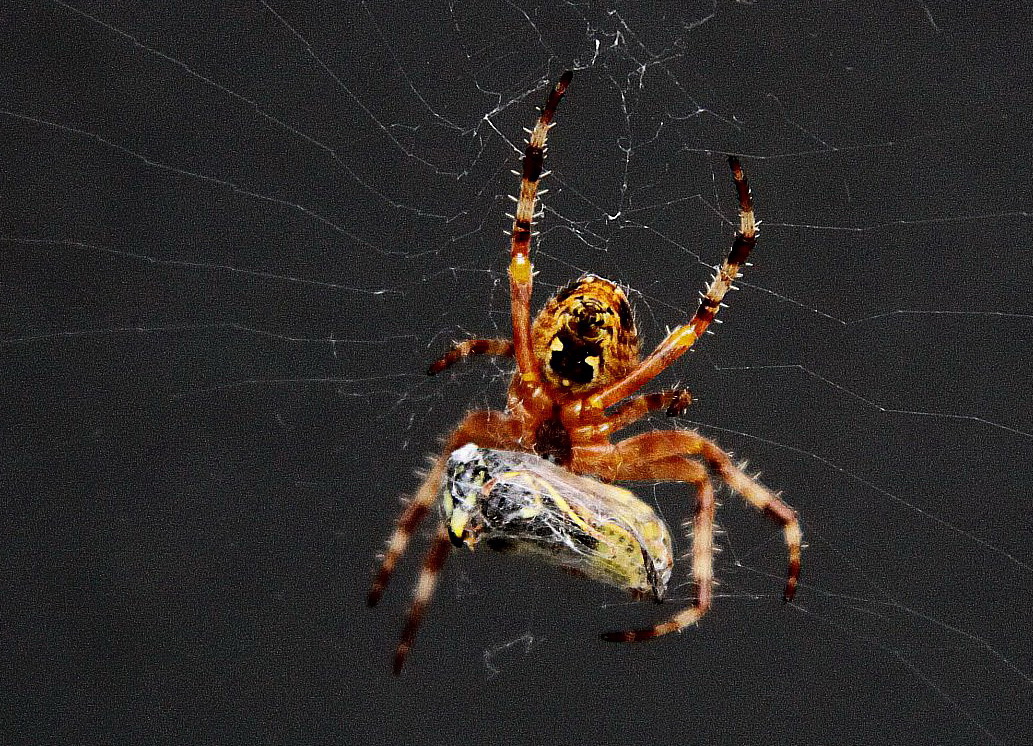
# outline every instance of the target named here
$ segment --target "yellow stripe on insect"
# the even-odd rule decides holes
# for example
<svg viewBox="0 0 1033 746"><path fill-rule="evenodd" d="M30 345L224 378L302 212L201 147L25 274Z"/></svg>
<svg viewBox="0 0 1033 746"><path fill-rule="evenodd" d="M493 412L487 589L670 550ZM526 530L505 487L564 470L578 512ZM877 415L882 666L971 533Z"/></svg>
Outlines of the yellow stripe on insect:
<svg viewBox="0 0 1033 746"><path fill-rule="evenodd" d="M552 484L543 480L555 505L567 515L581 530L597 539L602 539L601 535L594 527L587 523L577 511L560 494Z"/></svg>
<svg viewBox="0 0 1033 746"><path fill-rule="evenodd" d="M583 518L571 504L564 498L555 485L544 478L524 471L511 470L504 473L495 479L514 484L523 484L533 496L534 507L523 507L519 513L520 517L529 518L545 513L558 511L565 515L585 533L597 539L601 539L603 535ZM546 506L542 500L543 495L548 497L554 507Z"/></svg>
<svg viewBox="0 0 1033 746"><path fill-rule="evenodd" d="M518 517L529 519L541 514L545 509L541 499L541 494L544 483L532 476L520 471L505 471L493 480L493 483L498 482L524 484L533 497L532 504L523 506L517 513Z"/></svg>

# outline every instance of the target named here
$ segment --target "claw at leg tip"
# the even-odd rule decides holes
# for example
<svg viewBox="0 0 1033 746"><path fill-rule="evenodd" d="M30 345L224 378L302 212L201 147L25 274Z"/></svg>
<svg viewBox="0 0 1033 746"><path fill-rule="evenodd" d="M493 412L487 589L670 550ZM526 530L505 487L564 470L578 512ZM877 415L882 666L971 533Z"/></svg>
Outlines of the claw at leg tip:
<svg viewBox="0 0 1033 746"><path fill-rule="evenodd" d="M393 675L398 676L400 675L405 663L408 653L408 648L400 647L396 652L393 663Z"/></svg>
<svg viewBox="0 0 1033 746"><path fill-rule="evenodd" d="M783 595L783 602L788 603L792 602L795 595L796 589L796 582L786 586Z"/></svg>
<svg viewBox="0 0 1033 746"><path fill-rule="evenodd" d="M378 604L383 592L383 587L376 585L371 588L367 595L366 602L366 606L370 608L374 607Z"/></svg>

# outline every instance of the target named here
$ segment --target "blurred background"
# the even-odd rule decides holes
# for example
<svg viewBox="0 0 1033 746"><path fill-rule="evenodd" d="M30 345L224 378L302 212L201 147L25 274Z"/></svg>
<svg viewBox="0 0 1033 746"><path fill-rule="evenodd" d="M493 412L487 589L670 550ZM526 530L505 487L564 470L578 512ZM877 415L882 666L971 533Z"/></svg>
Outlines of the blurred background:
<svg viewBox="0 0 1033 746"><path fill-rule="evenodd" d="M962 13L948 3L664 3L641 9L625 2L112 4L59 0L7 5L0 28L0 363L4 375L0 611L4 743L629 743L1028 743L1033 702L1033 560L1029 492L1033 431L1029 408L1031 147L1028 8L1000 2ZM697 400L677 424L658 416L642 426L698 428L749 464L800 513L808 546L796 603L781 603L784 549L776 529L733 495L723 494L716 605L698 627L645 645L617 646L598 641L598 631L650 623L689 599L687 562L677 569L672 603L660 609L532 562L490 555L454 555L402 678L391 677L390 660L425 543L416 544L379 609L363 607L371 569L402 503L440 439L468 408L501 407L510 366L481 358L431 380L422 372L455 338L510 335L505 236L518 151L550 84L567 67L577 72L550 139L551 180L536 250L536 307L556 288L587 270L629 284L648 348L693 311L699 289L728 249L737 215L724 157L741 153L764 225L754 261L718 328L655 385L686 384ZM634 485L676 528L692 509L686 488Z"/></svg>

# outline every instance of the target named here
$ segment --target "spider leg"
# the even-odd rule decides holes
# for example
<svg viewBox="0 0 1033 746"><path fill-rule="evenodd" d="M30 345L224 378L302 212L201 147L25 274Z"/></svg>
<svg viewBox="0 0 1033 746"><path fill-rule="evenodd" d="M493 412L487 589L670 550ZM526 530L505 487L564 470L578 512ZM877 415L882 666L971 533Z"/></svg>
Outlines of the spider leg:
<svg viewBox="0 0 1033 746"><path fill-rule="evenodd" d="M480 354L493 356L512 357L514 353L513 341L504 339L467 339L455 343L451 349L430 365L427 371L427 375L435 375L443 371L467 357Z"/></svg>
<svg viewBox="0 0 1033 746"><path fill-rule="evenodd" d="M442 454L438 456L412 500L405 507L388 542L380 567L377 572L367 597L367 605L373 607L378 603L393 574L397 562L404 553L413 534L426 516L439 496L446 463L451 452L470 441L482 447L504 447L512 442L509 432L511 425L509 418L498 412L479 411L472 413L456 428L448 439Z"/></svg>
<svg viewBox="0 0 1033 746"><path fill-rule="evenodd" d="M644 629L604 633L601 638L608 641L624 642L645 640L679 630L697 622L710 609L713 593L713 579L714 527L716 504L713 486L705 468L699 463L680 456L670 456L651 462L641 462L622 460L617 472L617 480L651 480L684 482L694 485L697 495L695 510L691 525L692 545L692 573L697 597L693 605L673 615L669 620ZM621 458L619 443L617 457Z"/></svg>
<svg viewBox="0 0 1033 746"><path fill-rule="evenodd" d="M427 608L433 596L440 572L452 548L445 526L440 524L431 547L425 557L421 572L414 590L413 598L396 652L393 665L394 674L399 675L403 667Z"/></svg>
<svg viewBox="0 0 1033 746"><path fill-rule="evenodd" d="M626 463L647 463L659 461L672 456L698 456L709 469L752 505L763 512L768 518L781 526L788 553L787 578L782 599L787 602L794 598L800 572L802 533L795 511L766 487L743 472L720 447L697 433L683 430L672 430L647 433L629 438L616 444L612 458L620 459L618 470Z"/></svg>
<svg viewBox="0 0 1033 746"><path fill-rule="evenodd" d="M538 187L542 174L547 137L556 109L572 78L572 71L566 71L551 91L536 124L529 137L523 158L520 188L511 235L511 257L509 270L512 310L513 344L519 370L525 380L531 383L538 381L539 375L531 341L531 317L530 312L532 288L533 268L529 256Z"/></svg>
<svg viewBox="0 0 1033 746"><path fill-rule="evenodd" d="M757 228L752 197L742 168L737 158L730 156L729 163L739 203L740 224L729 253L708 286L692 319L687 323L676 328L633 370L624 378L589 397L588 402L591 406L605 409L630 396L677 360L701 337L716 316L724 297L733 285L756 242Z"/></svg>
<svg viewBox="0 0 1033 746"><path fill-rule="evenodd" d="M648 414L660 410L666 410L667 416L680 416L691 405L693 398L690 390L683 388L679 388L637 396L621 404L606 420L610 426L609 432L616 432L632 424Z"/></svg>
<svg viewBox="0 0 1033 746"><path fill-rule="evenodd" d="M407 549L410 539L429 512L438 495L449 451L447 450L435 460L416 494L406 505L389 540L380 565L367 596L367 606L372 607L376 606L393 575L396 564Z"/></svg>

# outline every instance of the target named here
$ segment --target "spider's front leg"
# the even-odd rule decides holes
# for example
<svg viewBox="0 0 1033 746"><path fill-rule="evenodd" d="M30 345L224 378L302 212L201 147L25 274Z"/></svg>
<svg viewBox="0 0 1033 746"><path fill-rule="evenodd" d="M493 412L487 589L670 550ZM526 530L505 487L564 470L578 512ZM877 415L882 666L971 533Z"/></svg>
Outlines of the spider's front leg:
<svg viewBox="0 0 1033 746"><path fill-rule="evenodd" d="M710 609L713 593L713 577L714 529L716 502L712 483L704 467L699 463L680 456L672 456L649 462L624 461L620 455L615 480L641 481L683 482L693 485L696 491L696 504L692 524L692 572L696 596L694 604L676 614L668 620L645 629L604 633L601 639L617 642L641 641L677 631L697 622Z"/></svg>
<svg viewBox="0 0 1033 746"><path fill-rule="evenodd" d="M745 499L782 527L788 554L787 579L783 596L785 601L792 601L799 579L802 533L795 511L767 488L747 475L731 461L731 457L714 443L695 432L672 430L647 433L629 438L616 444L604 464L591 466L597 471L615 480L656 479L662 481L684 481L697 484L698 502L693 527L693 571L699 592L697 604L677 614L666 622L644 629L606 634L603 638L612 641L633 641L647 639L683 628L699 619L709 605L709 586L712 582L713 528L712 510L709 522L705 518L709 499L700 486L696 475L679 476L672 472L679 459L702 470L702 466L687 457L699 457L708 468Z"/></svg>
<svg viewBox="0 0 1033 746"><path fill-rule="evenodd" d="M393 574L397 562L404 553L413 534L439 497L445 470L450 454L459 447L468 443L488 448L513 448L515 444L514 423L507 415L498 412L478 411L470 414L450 435L443 451L435 460L415 496L406 506L388 543L380 568L376 574L367 598L367 605L371 607L377 604ZM425 557L395 656L393 669L396 676L400 673L434 592L440 572L451 549L451 543L444 526L440 522L432 545Z"/></svg>
<svg viewBox="0 0 1033 746"><path fill-rule="evenodd" d="M624 460L651 461L675 455L694 456L702 459L706 466L731 488L782 528L788 552L787 578L783 596L785 601L791 601L794 597L800 571L802 532L795 511L764 485L751 478L732 462L730 456L715 443L695 432L680 430L671 430L647 433L629 438L617 444L616 448Z"/></svg>

